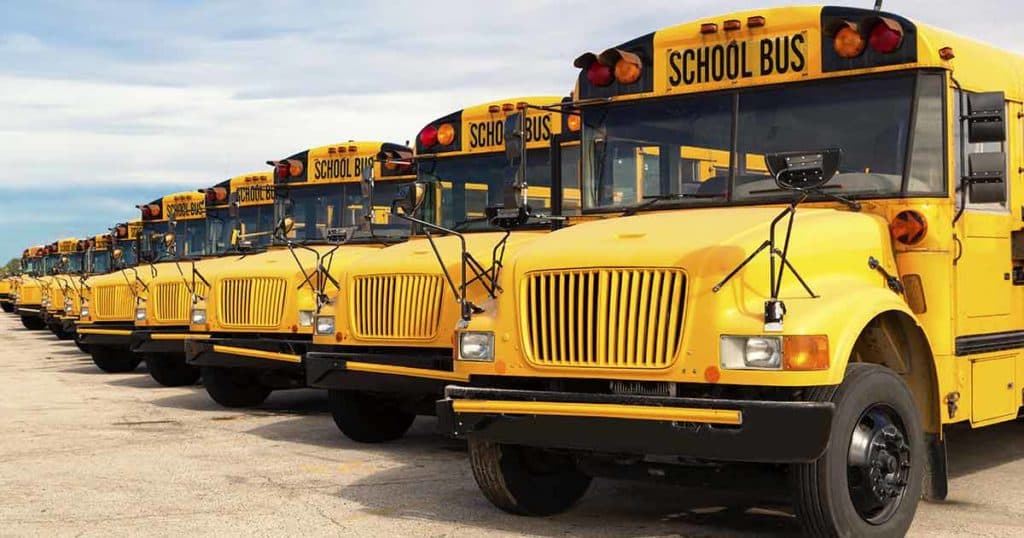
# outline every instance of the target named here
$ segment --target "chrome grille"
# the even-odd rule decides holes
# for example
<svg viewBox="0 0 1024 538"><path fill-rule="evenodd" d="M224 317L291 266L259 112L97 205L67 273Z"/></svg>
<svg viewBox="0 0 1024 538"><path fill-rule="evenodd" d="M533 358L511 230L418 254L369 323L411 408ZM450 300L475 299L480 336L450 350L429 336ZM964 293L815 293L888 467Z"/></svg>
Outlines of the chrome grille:
<svg viewBox="0 0 1024 538"><path fill-rule="evenodd" d="M441 275L405 274L355 277L351 296L350 310L352 314L354 333L361 338L373 339L418 340L431 339L436 336L440 319L443 284Z"/></svg>
<svg viewBox="0 0 1024 538"><path fill-rule="evenodd" d="M134 307L135 303L134 296L128 284L116 284L112 285L98 285L94 287L94 299L91 305L93 313L97 320L103 321L112 320L119 320L130 321L134 319Z"/></svg>
<svg viewBox="0 0 1024 538"><path fill-rule="evenodd" d="M217 300L218 318L223 326L229 328L275 328L280 325L285 305L286 280L281 278L255 277L253 278L234 278L221 281L219 294Z"/></svg>
<svg viewBox="0 0 1024 538"><path fill-rule="evenodd" d="M192 295L184 282L158 283L151 287L153 291L151 296L153 312L153 322L165 324L189 324L191 317ZM198 280L195 285L197 293L201 296L205 295L207 291L206 285Z"/></svg>
<svg viewBox="0 0 1024 538"><path fill-rule="evenodd" d="M521 317L527 358L538 365L606 368L664 368L672 362L678 351L682 333L685 290L685 276L681 271L672 269L588 269L529 274L521 289Z"/></svg>

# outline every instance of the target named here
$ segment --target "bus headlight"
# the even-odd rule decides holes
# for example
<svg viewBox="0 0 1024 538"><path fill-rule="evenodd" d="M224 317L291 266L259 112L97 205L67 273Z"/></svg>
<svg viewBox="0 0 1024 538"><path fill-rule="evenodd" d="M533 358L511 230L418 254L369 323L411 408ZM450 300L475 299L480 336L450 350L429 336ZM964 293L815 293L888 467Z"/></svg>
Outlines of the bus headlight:
<svg viewBox="0 0 1024 538"><path fill-rule="evenodd" d="M744 369L767 370L778 370L782 368L782 338L775 336L753 336L749 337L729 336L722 336L720 343L720 360L722 369L739 370Z"/></svg>
<svg viewBox="0 0 1024 538"><path fill-rule="evenodd" d="M147 318L147 313L145 308L136 308L135 315L135 321L145 321Z"/></svg>
<svg viewBox="0 0 1024 538"><path fill-rule="evenodd" d="M80 312L80 319L84 320L89 318L90 316L90 310L88 306L83 305Z"/></svg>
<svg viewBox="0 0 1024 538"><path fill-rule="evenodd" d="M193 309L191 312L191 324L197 325L206 323L206 309Z"/></svg>
<svg viewBox="0 0 1024 538"><path fill-rule="evenodd" d="M335 316L316 316L316 326L315 330L317 335L331 335L335 333Z"/></svg>
<svg viewBox="0 0 1024 538"><path fill-rule="evenodd" d="M489 362L494 360L494 336L492 332L462 332L459 337L459 360Z"/></svg>
<svg viewBox="0 0 1024 538"><path fill-rule="evenodd" d="M298 318L299 320L299 325L302 327L312 327L314 320L314 312L311 310L300 310Z"/></svg>

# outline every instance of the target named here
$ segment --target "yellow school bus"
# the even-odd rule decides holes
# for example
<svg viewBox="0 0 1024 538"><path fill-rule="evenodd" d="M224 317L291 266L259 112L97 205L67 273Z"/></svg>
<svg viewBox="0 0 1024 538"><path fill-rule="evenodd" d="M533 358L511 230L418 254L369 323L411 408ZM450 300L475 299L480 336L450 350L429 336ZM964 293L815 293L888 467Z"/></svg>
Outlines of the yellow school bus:
<svg viewBox="0 0 1024 538"><path fill-rule="evenodd" d="M39 317L42 299L42 288L39 278L45 275L44 259L48 246L33 246L24 250L21 259L21 275L14 288L13 301L13 313L21 318L22 323L25 328L31 330L43 330L45 326Z"/></svg>
<svg viewBox="0 0 1024 538"><path fill-rule="evenodd" d="M185 341L187 364L201 368L204 387L213 399L224 406L249 406L263 401L273 389L303 386L305 381L301 368L301 356L312 339L314 315L336 284L330 276L365 254L404 238L408 224L403 221L394 222L362 194L360 180L364 168L371 167L380 179L377 200L391 201L400 185L407 184L415 178L403 167L383 168L373 159L381 152L411 156L410 148L383 142L353 141L308 149L284 159L267 162L274 167L275 225L268 251L204 271L211 290L197 302L192 312L191 331L213 337ZM353 229L373 222L373 234L358 235Z"/></svg>
<svg viewBox="0 0 1024 538"><path fill-rule="evenodd" d="M101 252L93 263L99 266L107 265L107 272L98 271L83 282L78 320L74 322L75 341L80 350L91 355L93 350L87 341L97 342L102 364L113 371L131 371L139 362L123 349L111 349L104 347L103 339L109 336L121 337L120 333L110 333L106 331L121 331L126 323L132 323L134 294L141 288L140 281L142 277L137 268L140 254L139 243L142 227L142 219L134 219L129 221L115 224L110 230L109 261Z"/></svg>
<svg viewBox="0 0 1024 538"><path fill-rule="evenodd" d="M204 206L202 226L206 246L202 252L180 253L174 262L158 265L158 274L147 283L144 302L146 309L144 319L136 318L136 325L131 337L130 348L133 353L143 357L154 380L165 386L193 385L200 377L200 369L185 363L184 344L186 337L201 338L209 334L188 332L194 304L208 294L209 286L208 275L224 264L230 267L266 246L273 229L273 174L266 172L255 172L234 177L197 192L191 199L202 198ZM193 240L197 244L204 240L197 237Z"/></svg>
<svg viewBox="0 0 1024 538"><path fill-rule="evenodd" d="M84 261L87 241L74 238L68 238L57 241L57 250L58 260L53 273L48 279L48 284L43 291L43 307L41 311L41 317L48 328L61 340L74 339L74 333L65 331L63 323L69 311L73 309L73 304L79 301L81 281L84 275Z"/></svg>
<svg viewBox="0 0 1024 538"><path fill-rule="evenodd" d="M84 251L83 260L83 272L75 281L76 293L65 299L63 315L58 316L61 322L57 328L51 327L57 335L75 338L76 334L76 325L80 321L83 301L87 301L89 289L88 281L90 277L109 273L112 269L112 252L114 241L111 233L106 233L93 236L83 241L82 246ZM88 352L76 341L82 351Z"/></svg>
<svg viewBox="0 0 1024 538"><path fill-rule="evenodd" d="M14 283L16 279L16 275L7 274L5 273L0 280L0 309L8 313L13 313L13 300L11 296L13 292Z"/></svg>
<svg viewBox="0 0 1024 538"><path fill-rule="evenodd" d="M416 159L417 181L410 193L421 192L416 216L453 232L427 227L405 243L388 247L349 266L336 276L341 288L318 315L312 349L302 358L309 387L328 389L331 412L340 431L351 439L362 442L384 442L403 436L417 414L432 414L446 382L465 380L452 371L452 338L455 325L463 315L460 277L464 255L469 255L484 269L482 278L471 278L464 297L473 304L482 304L495 294L488 270L499 268L502 260L532 240L565 223L547 216L576 213L579 206L578 171L578 131L570 127L570 116L560 113L561 96L533 96L512 98L468 107L428 123L417 137ZM528 202L536 217L509 233L488 221L487 208L502 204L511 170L504 143L506 117L525 112L526 154L525 177L528 186ZM564 195L551 197L552 189Z"/></svg>
<svg viewBox="0 0 1024 538"><path fill-rule="evenodd" d="M206 246L205 219L205 195L197 191L185 191L167 195L137 207L141 215L137 238L137 266L126 267L95 285L91 301L93 325L77 329L78 341L88 348L97 367L108 372L132 371L145 357L132 351L132 336L136 326L145 327L149 322L151 282L161 274L179 276L180 261L204 255Z"/></svg>
<svg viewBox="0 0 1024 538"><path fill-rule="evenodd" d="M794 510L810 535L901 536L911 524L919 498L944 498L947 485L943 425L964 422L977 428L1017 418L1024 375L1024 257L1020 240L1022 98L1023 58L890 13L852 8L800 7L727 14L666 28L575 61L580 71L575 104L582 115L582 203L585 214L626 214L557 231L524 247L502 274L505 293L460 329L456 373L470 378L464 387L450 387L438 410L445 431L468 440L473 472L487 499L505 511L537 515L564 511L582 496L594 474L634 471L686 479L780 473L792 484ZM684 181L674 157L681 146L729 151L727 171L701 181ZM633 196L636 147L661 147L656 190ZM763 172L746 166L747 154L763 155ZM690 464L676 473L665 462Z"/></svg>

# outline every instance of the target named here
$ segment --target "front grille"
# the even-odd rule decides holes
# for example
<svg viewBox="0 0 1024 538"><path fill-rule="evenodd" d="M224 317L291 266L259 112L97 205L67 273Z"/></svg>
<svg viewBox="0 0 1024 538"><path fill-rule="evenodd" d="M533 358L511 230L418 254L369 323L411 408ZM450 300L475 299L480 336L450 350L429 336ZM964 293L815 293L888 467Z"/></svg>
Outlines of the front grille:
<svg viewBox="0 0 1024 538"><path fill-rule="evenodd" d="M234 278L221 281L219 297L217 302L218 318L223 326L229 328L275 328L280 325L284 310L286 287L286 280L281 278L257 277L253 278Z"/></svg>
<svg viewBox="0 0 1024 538"><path fill-rule="evenodd" d="M354 278L350 309L353 321L353 330L358 337L370 339L420 340L435 338L439 324L443 291L443 282L440 275L398 274L360 277Z"/></svg>
<svg viewBox="0 0 1024 538"><path fill-rule="evenodd" d="M677 355L682 334L685 291L685 276L681 271L672 269L586 269L529 274L521 289L521 316L527 358L533 363L546 366L653 369L667 367Z"/></svg>
<svg viewBox="0 0 1024 538"><path fill-rule="evenodd" d="M134 296L128 284L116 284L114 285L98 285L94 287L95 298L92 305L94 315L99 321L114 320L125 320L130 321L134 319L134 307L135 303Z"/></svg>
<svg viewBox="0 0 1024 538"><path fill-rule="evenodd" d="M31 305L39 305L41 302L42 289L36 285L23 284L18 291L18 301L20 304Z"/></svg>
<svg viewBox="0 0 1024 538"><path fill-rule="evenodd" d="M184 282L172 282L170 283L162 283L152 286L153 290L152 296L153 306L153 320L158 323L167 324L189 324L191 317L192 295ZM197 293L201 296L206 295L206 285L198 281L195 283Z"/></svg>

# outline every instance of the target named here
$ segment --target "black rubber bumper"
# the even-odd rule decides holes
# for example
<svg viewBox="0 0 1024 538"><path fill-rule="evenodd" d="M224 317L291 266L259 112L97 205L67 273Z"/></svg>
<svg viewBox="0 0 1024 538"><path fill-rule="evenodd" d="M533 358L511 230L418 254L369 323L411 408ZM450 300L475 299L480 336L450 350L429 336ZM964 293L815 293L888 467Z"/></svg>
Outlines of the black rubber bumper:
<svg viewBox="0 0 1024 538"><path fill-rule="evenodd" d="M132 331L135 329L134 324L130 322L113 322L111 323L95 323L76 326L76 340L80 343L85 345L119 347L128 348L130 344ZM104 332L100 334L89 334L90 329Z"/></svg>
<svg viewBox="0 0 1024 538"><path fill-rule="evenodd" d="M306 384L311 387L333 390L353 390L421 395L432 395L440 399L444 394L444 388L454 380L443 378L451 375L451 350L426 350L419 352L405 349L386 352L344 352L310 351L304 355L303 360L306 373ZM381 372L372 372L350 369L349 362L400 368L393 371Z"/></svg>
<svg viewBox="0 0 1024 538"><path fill-rule="evenodd" d="M779 463L808 462L819 458L827 447L834 408L832 403L785 401L716 400L710 399L614 395L463 387L448 386L445 398L437 403L438 429L454 437L520 445L610 453L688 457L719 461ZM516 414L481 412L455 412L455 402L460 400L496 402L523 402L606 404L625 406L731 410L741 412L741 424L726 426L706 423L559 414Z"/></svg>
<svg viewBox="0 0 1024 538"><path fill-rule="evenodd" d="M189 334L189 326L173 327L145 328L140 328L136 327L133 331L129 342L130 350L135 353L170 354L180 354L184 352L184 346L185 338L171 340L153 339L154 335L165 334Z"/></svg>
<svg viewBox="0 0 1024 538"><path fill-rule="evenodd" d="M14 313L20 316L27 317L35 317L41 319L44 311L42 310L41 305L16 305Z"/></svg>
<svg viewBox="0 0 1024 538"><path fill-rule="evenodd" d="M310 341L298 340L286 340L255 338L211 338L199 340L186 340L184 347L187 363L194 366L207 367L242 368L282 371L297 376L304 376L301 358ZM258 357L243 354L246 350L298 357L298 360L286 360L279 358Z"/></svg>

